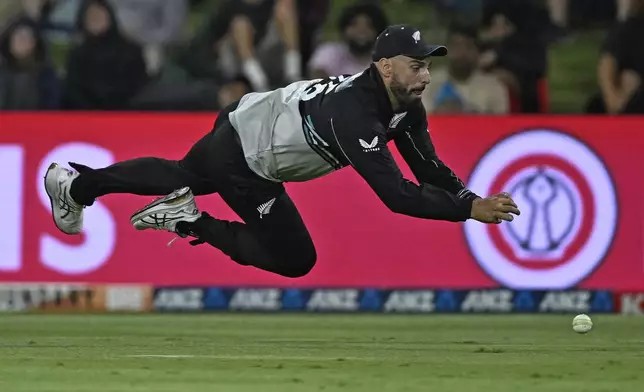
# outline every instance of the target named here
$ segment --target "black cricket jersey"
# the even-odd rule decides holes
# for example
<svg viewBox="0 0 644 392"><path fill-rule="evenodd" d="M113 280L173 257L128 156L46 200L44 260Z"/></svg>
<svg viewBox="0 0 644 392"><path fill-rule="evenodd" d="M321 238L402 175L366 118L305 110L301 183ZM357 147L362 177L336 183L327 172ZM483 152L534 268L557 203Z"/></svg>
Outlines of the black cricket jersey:
<svg viewBox="0 0 644 392"><path fill-rule="evenodd" d="M263 93L251 93L244 96L235 110L229 114L230 121L238 133L248 166L259 176L274 182L298 182L311 180L351 165L369 185L388 208L397 213L422 218L455 221L464 221L470 217L472 201L477 195L467 189L461 180L438 157L428 132L427 115L420 101L413 107L397 113L393 111L386 89L376 67L372 66L361 73L293 83L283 88ZM404 178L386 144L393 140L420 185Z"/></svg>

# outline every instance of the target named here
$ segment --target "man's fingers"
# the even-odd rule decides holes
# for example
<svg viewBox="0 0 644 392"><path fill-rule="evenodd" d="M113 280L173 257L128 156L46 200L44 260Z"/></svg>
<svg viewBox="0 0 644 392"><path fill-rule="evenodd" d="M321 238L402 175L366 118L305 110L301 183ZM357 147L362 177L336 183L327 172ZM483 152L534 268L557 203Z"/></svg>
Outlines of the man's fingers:
<svg viewBox="0 0 644 392"><path fill-rule="evenodd" d="M504 212L512 212L518 215L519 214L519 210L515 203L498 203L494 205L494 210Z"/></svg>
<svg viewBox="0 0 644 392"><path fill-rule="evenodd" d="M516 215L520 215L520 211L516 206L508 205L502 205L498 210L502 212L508 213L512 213Z"/></svg>
<svg viewBox="0 0 644 392"><path fill-rule="evenodd" d="M487 212L492 214L485 221L489 223L498 224L502 223L504 221L511 222L515 219L513 215L520 215L520 211L508 192L503 192L498 194L493 195L486 198L486 202L481 206L489 211Z"/></svg>
<svg viewBox="0 0 644 392"><path fill-rule="evenodd" d="M510 222L513 221L514 217L510 214L497 211L495 214L495 216L498 220L499 219Z"/></svg>
<svg viewBox="0 0 644 392"><path fill-rule="evenodd" d="M515 207L517 207L516 203L510 198L506 197L503 197L498 199L498 202L504 205L509 205Z"/></svg>

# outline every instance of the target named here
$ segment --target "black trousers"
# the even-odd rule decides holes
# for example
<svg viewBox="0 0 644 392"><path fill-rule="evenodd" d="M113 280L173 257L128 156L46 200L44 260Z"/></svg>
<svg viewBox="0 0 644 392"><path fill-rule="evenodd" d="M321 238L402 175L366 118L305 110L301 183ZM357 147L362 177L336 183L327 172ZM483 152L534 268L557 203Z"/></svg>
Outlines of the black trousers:
<svg viewBox="0 0 644 392"><path fill-rule="evenodd" d="M197 142L181 161L176 161L153 157L140 158L116 163L105 168L93 169L77 163L70 163L80 174L73 183L70 193L74 200L83 205L91 205L97 197L115 193L161 196L188 185L196 196L218 193L245 223L215 219L206 213L194 223L179 223L177 228L219 249L239 264L252 266L287 277L299 277L308 273L314 266L316 259L316 251L309 233L296 207L282 184L269 181L258 176L249 169L246 163L236 131L228 120L228 112L233 108L228 108L220 113L213 130ZM275 198L269 213L261 216L257 207Z"/></svg>

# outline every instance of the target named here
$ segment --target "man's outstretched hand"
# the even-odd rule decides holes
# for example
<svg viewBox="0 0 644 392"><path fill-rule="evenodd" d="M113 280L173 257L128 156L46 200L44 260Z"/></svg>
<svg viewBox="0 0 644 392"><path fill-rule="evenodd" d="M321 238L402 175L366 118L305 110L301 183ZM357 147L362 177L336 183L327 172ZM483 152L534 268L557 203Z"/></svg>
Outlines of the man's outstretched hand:
<svg viewBox="0 0 644 392"><path fill-rule="evenodd" d="M500 194L495 195L484 198L475 199L472 204L471 218L484 223L500 223L504 221L512 222L515 217L511 214L520 215L520 212L517 206L511 198L509 194L504 192Z"/></svg>

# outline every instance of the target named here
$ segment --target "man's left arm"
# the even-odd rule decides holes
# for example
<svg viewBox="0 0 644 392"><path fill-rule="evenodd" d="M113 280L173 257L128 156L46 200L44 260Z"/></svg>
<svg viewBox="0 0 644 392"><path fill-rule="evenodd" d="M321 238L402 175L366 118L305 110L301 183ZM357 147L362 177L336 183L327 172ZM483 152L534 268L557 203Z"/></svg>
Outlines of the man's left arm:
<svg viewBox="0 0 644 392"><path fill-rule="evenodd" d="M402 156L411 169L414 175L419 182L433 185L441 188L463 199L473 199L479 196L469 190L457 175L446 165L439 159L437 155L427 129L427 119L410 128L402 132L393 139Z"/></svg>

